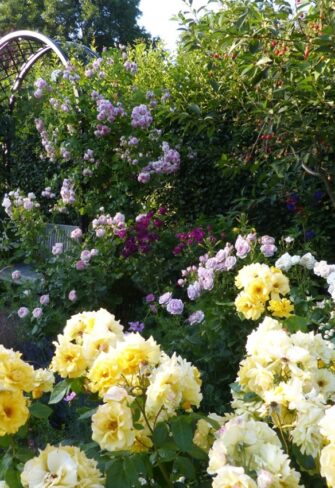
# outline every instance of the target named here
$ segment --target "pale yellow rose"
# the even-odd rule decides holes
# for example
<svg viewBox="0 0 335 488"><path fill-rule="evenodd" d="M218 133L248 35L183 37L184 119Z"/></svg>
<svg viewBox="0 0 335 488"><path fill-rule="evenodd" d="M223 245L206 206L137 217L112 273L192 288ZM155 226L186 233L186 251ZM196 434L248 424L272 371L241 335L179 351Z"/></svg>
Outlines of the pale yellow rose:
<svg viewBox="0 0 335 488"><path fill-rule="evenodd" d="M129 450L132 446L135 440L135 434L133 426L132 415L130 408L124 402L109 401L109 402L98 407L97 411L92 417L92 439L100 445L101 449L105 449L109 451Z"/></svg>
<svg viewBox="0 0 335 488"><path fill-rule="evenodd" d="M120 369L116 359L117 355L115 350L112 350L108 353L102 353L97 357L89 371L87 377L89 381L88 388L89 386L90 391L94 393L98 392L101 397L113 386L116 386L123 381Z"/></svg>
<svg viewBox="0 0 335 488"><path fill-rule="evenodd" d="M48 369L39 369L35 371L34 385L32 395L34 399L40 398L42 395L44 393L52 391L55 380L54 374Z"/></svg>
<svg viewBox="0 0 335 488"><path fill-rule="evenodd" d="M97 464L95 460L89 459L79 448L71 446L61 446L57 447L48 445L38 456L28 461L25 465L21 475L21 482L24 488L103 488L104 484L104 479L101 473L97 468Z"/></svg>
<svg viewBox="0 0 335 488"><path fill-rule="evenodd" d="M83 354L82 347L78 345L67 341L63 336L59 335L58 338L58 343L54 343L56 347L56 351L51 363L51 369L59 374L62 378L76 378L81 376L85 374L88 365L85 359Z"/></svg>
<svg viewBox="0 0 335 488"><path fill-rule="evenodd" d="M219 470L217 475L214 479L212 485L213 488L257 488L256 482L245 473L243 468L234 466L226 465Z"/></svg>
<svg viewBox="0 0 335 488"><path fill-rule="evenodd" d="M320 457L320 465L321 467L320 471L322 476L326 478L327 482L329 488L335 488L335 444L331 443L322 449Z"/></svg>

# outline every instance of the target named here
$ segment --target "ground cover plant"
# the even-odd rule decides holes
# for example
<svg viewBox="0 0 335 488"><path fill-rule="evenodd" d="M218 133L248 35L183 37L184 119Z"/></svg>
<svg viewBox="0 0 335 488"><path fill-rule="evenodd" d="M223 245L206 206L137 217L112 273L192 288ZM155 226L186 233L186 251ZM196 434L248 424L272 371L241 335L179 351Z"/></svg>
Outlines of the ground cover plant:
<svg viewBox="0 0 335 488"><path fill-rule="evenodd" d="M109 49L87 64L74 57L67 68L40 66L23 93L13 120L17 128L25 127L13 147L16 165L9 182L3 178L0 269L11 265L9 280L1 282L1 309L18 334L17 343L0 347L0 481L3 487L181 487L334 487L334 354L335 297L333 123L334 62L332 42L334 19L333 3L324 0L295 7L284 1L221 1L219 11L202 16L189 3L179 18L183 34L179 51L174 58L160 46L148 47L140 42L134 46ZM49 222L74 225L67 242L56 242L49 250L45 238ZM36 178L29 177L19 140L28 142ZM41 279L27 282L18 267L23 262L34 265Z"/></svg>

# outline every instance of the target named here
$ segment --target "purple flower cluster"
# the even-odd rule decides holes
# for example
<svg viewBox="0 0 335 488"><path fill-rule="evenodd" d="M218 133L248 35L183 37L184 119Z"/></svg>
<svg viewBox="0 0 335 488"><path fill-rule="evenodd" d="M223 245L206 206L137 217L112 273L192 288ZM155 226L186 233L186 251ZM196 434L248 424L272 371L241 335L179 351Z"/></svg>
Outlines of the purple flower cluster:
<svg viewBox="0 0 335 488"><path fill-rule="evenodd" d="M141 104L141 105L134 107L132 111L131 118L131 124L133 128L148 128L151 124L153 122L153 118L148 108L145 104Z"/></svg>
<svg viewBox="0 0 335 488"><path fill-rule="evenodd" d="M97 103L97 108L98 112L97 119L98 121L103 122L101 121L112 123L115 121L118 116L121 116L125 114L124 110L121 105L115 106L109 101L103 98L99 98L96 103Z"/></svg>
<svg viewBox="0 0 335 488"><path fill-rule="evenodd" d="M197 227L192 230L188 232L179 233L175 234L179 241L178 245L174 248L172 252L175 256L181 253L183 249L189 245L197 244L202 243L206 236L206 232L200 227Z"/></svg>
<svg viewBox="0 0 335 488"><path fill-rule="evenodd" d="M162 142L162 154L161 158L156 161L150 163L144 167L138 176L138 181L142 183L147 183L150 179L152 174L171 174L179 170L180 164L180 153L176 149L172 149L167 142Z"/></svg>
<svg viewBox="0 0 335 488"><path fill-rule="evenodd" d="M171 292L167 292L160 296L159 299L159 304L164 308L172 315L180 315L183 313L184 305L181 299L174 299Z"/></svg>
<svg viewBox="0 0 335 488"><path fill-rule="evenodd" d="M261 245L260 249L262 253L265 257L271 257L276 253L278 249L275 245L275 240L273 237L265 235L261 237L259 241Z"/></svg>
<svg viewBox="0 0 335 488"><path fill-rule="evenodd" d="M40 78L36 80L34 84L36 88L34 95L35 98L39 99L44 95L46 91L50 91L51 89L51 88L44 79Z"/></svg>
<svg viewBox="0 0 335 488"><path fill-rule="evenodd" d="M138 252L144 254L148 253L151 248L151 244L159 239L159 236L156 231L164 225L163 221L160 217L166 209L158 209L157 215L154 211L150 211L146 214L141 214L136 217L136 221L133 227L129 229L129 235L125 242L122 252L124 257L128 257Z"/></svg>
<svg viewBox="0 0 335 488"><path fill-rule="evenodd" d="M20 207L26 211L30 211L41 206L37 201L36 203L36 198L35 193L31 192L26 196L18 189L15 191L11 191L7 194L5 194L2 203L2 207L3 205L5 211L10 218L13 214L13 207L20 208Z"/></svg>
<svg viewBox="0 0 335 488"><path fill-rule="evenodd" d="M136 74L138 70L138 67L136 63L128 60L124 63L124 68L132 74Z"/></svg>
<svg viewBox="0 0 335 488"><path fill-rule="evenodd" d="M128 322L129 326L129 328L128 330L132 332L141 332L143 331L145 326L143 322L135 321L137 322Z"/></svg>
<svg viewBox="0 0 335 488"><path fill-rule="evenodd" d="M219 250L214 257L211 257L207 254L199 257L199 266L193 266L189 267L185 270L182 270L182 279L178 280L178 284L185 287L190 278L192 281L187 288L187 294L189 299L193 301L197 299L204 291L208 291L213 290L216 273L229 271L235 267L237 259L236 257L232 255L234 248L231 244L227 243L224 249Z"/></svg>
<svg viewBox="0 0 335 488"><path fill-rule="evenodd" d="M17 312L18 317L22 319L26 317L30 314L30 312L28 308L24 306L21 306ZM34 308L31 312L33 318L38 319L43 315L43 309L39 306ZM49 304L50 303L50 299L49 294L45 294L40 296L39 301L40 305L45 306Z"/></svg>
<svg viewBox="0 0 335 488"><path fill-rule="evenodd" d="M107 136L111 131L111 130L108 126L100 124L97 124L96 129L94 132L94 134L97 138L101 138Z"/></svg>
<svg viewBox="0 0 335 488"><path fill-rule="evenodd" d="M126 237L127 232L125 220L125 217L122 213L118 212L113 217L108 214L106 215L102 214L92 221L92 226L95 231L97 237L100 238L104 237L106 235L113 235L123 239Z"/></svg>
<svg viewBox="0 0 335 488"><path fill-rule="evenodd" d="M68 204L72 205L76 201L76 197L74 189L74 185L72 181L68 179L64 179L62 185L60 192L61 197L63 202L66 206Z"/></svg>
<svg viewBox="0 0 335 488"><path fill-rule="evenodd" d="M41 196L48 199L52 199L55 198L56 195L52 191L51 187L47 187L41 192Z"/></svg>
<svg viewBox="0 0 335 488"><path fill-rule="evenodd" d="M39 133L41 138L41 142L47 154L47 156L51 161L55 161L55 149L52 144L46 131L44 123L42 119L35 119L35 124L36 128Z"/></svg>
<svg viewBox="0 0 335 488"><path fill-rule="evenodd" d="M81 271L88 267L92 258L97 256L100 252L96 249L92 249L90 250L84 250L81 252L80 259L75 263L75 267L77 271Z"/></svg>

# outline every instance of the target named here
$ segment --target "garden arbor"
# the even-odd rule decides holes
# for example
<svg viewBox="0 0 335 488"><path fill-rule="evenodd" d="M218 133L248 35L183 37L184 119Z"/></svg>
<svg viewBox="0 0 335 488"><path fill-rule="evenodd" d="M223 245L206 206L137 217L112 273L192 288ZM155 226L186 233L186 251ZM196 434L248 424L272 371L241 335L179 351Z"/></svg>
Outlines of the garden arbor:
<svg viewBox="0 0 335 488"><path fill-rule="evenodd" d="M74 51L76 55L80 56L84 62L97 55L87 47L70 42L67 42L61 45L58 41L53 41L46 36L40 33L27 30L21 30L6 35L0 39L0 102L5 113L1 129L3 159L7 178L9 178L11 134L10 127L10 116L13 110L15 102L15 96L30 71L38 60L48 54L54 54L58 60L64 67L68 65L69 61L69 53Z"/></svg>

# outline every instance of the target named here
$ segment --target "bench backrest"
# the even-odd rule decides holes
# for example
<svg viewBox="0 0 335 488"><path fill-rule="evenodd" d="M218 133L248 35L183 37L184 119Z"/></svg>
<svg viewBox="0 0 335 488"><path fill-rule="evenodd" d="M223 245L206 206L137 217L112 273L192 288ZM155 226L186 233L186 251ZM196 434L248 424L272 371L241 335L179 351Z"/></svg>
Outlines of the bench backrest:
<svg viewBox="0 0 335 488"><path fill-rule="evenodd" d="M60 224L46 224L45 229L45 233L44 242L47 248L51 251L53 246L57 243L62 243L64 251L70 248L73 241L70 236L72 231L78 227L76 226Z"/></svg>

